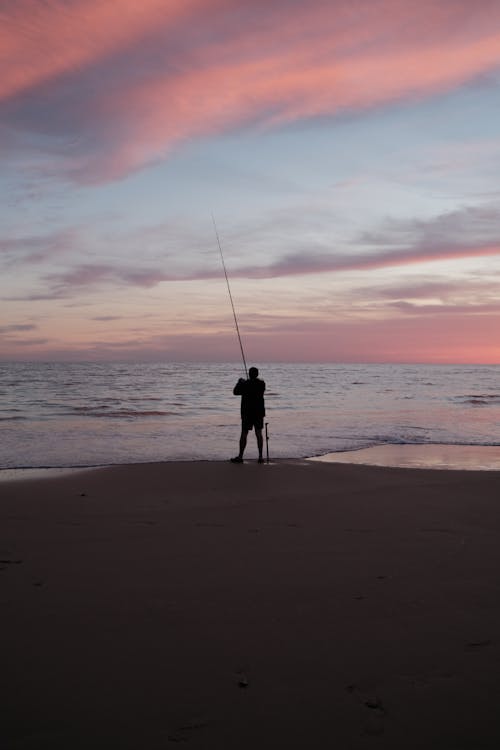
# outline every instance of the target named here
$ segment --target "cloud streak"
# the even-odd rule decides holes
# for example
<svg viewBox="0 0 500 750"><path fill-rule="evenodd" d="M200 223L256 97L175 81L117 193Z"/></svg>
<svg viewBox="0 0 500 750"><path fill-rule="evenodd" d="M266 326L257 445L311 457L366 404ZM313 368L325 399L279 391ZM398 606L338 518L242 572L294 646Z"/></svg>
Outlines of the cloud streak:
<svg viewBox="0 0 500 750"><path fill-rule="evenodd" d="M4 326L0 326L0 335L9 335L15 333L36 330L37 326L33 324L11 324Z"/></svg>
<svg viewBox="0 0 500 750"><path fill-rule="evenodd" d="M467 247L453 246L436 248L432 246L411 248L374 253L355 253L348 255L301 253L291 254L264 268L256 268L248 267L234 272L233 276L253 278L268 278L330 272L373 270L392 267L442 261L485 257L492 256L500 256L500 243L481 247Z"/></svg>
<svg viewBox="0 0 500 750"><path fill-rule="evenodd" d="M496 245L479 247L409 248L374 254L368 253L361 253L350 255L299 253L287 255L267 266L246 266L232 271L232 278L264 279L336 272L376 270L385 268L442 261L500 256L500 242ZM99 286L107 284L149 289L163 282L174 282L221 279L221 273L218 269L183 274L167 272L159 268L146 270L141 267L125 269L108 265L80 265L64 273L46 275L46 280L52 287L45 297L29 297L32 299L69 296L72 290Z"/></svg>
<svg viewBox="0 0 500 750"><path fill-rule="evenodd" d="M306 276L315 274L374 271L385 269L461 260L476 260L500 257L500 208L496 203L482 206L467 207L424 220L387 220L378 227L363 232L338 247L331 243L328 217L318 218L320 231L309 235L302 225L303 210L295 219L279 212L261 227L244 236L243 249L231 262L229 272L231 279L268 279ZM89 254L89 242L80 229L58 231L45 235L34 235L0 240L0 260L6 269L32 265L39 274L43 266L51 267L56 255L59 268L39 275L27 293L4 294L4 299L12 301L36 301L71 298L86 290L108 288L126 288L151 289L163 283L223 280L222 269L214 252L191 252L192 245L203 247L202 239L195 231L187 235L168 225L142 229L113 239L112 246L115 260L102 262L80 262L82 257ZM152 249L137 261L137 250L144 235L151 239ZM162 249L166 241L170 245L168 254ZM241 240L231 239L241 247Z"/></svg>
<svg viewBox="0 0 500 750"><path fill-rule="evenodd" d="M58 231L44 235L27 235L16 237L0 239L0 262L7 266L14 264L42 264L56 256L63 255L77 246L79 239L77 229Z"/></svg>
<svg viewBox="0 0 500 750"><path fill-rule="evenodd" d="M496 203L482 206L465 208L440 215L428 220L388 221L379 229L365 232L351 242L352 250L348 252L325 246L327 240L322 240L320 250L317 243L308 245L301 239L301 247L293 252L282 252L274 261L234 266L229 270L231 278L265 279L327 273L367 271L455 260L473 260L500 256L500 208ZM43 278L45 292L28 295L31 300L54 297L61 298L70 296L78 290L108 286L150 289L164 282L174 282L222 279L222 270L218 265L201 268L182 268L178 260L168 257L170 268L150 262L138 265L130 261L119 263L79 263L64 270L47 274ZM54 236L25 238L22 242L30 251L25 257L25 262L44 259L64 247L70 247L75 238L63 232ZM185 236L176 235L175 242L180 243L180 253L174 253L174 258L184 255ZM290 226L281 228L281 244L286 244ZM162 231L155 226L151 232L163 239L164 232L168 237L168 226ZM6 251L16 250L19 241L15 240L12 248L9 242L0 245ZM273 244L280 234L273 223ZM292 224L292 234L302 235L298 228ZM255 246L258 241L252 237L250 245ZM274 247L274 256L280 248Z"/></svg>
<svg viewBox="0 0 500 750"><path fill-rule="evenodd" d="M474 6L464 0L427 0L417 3L388 0L360 0L354 14L351 2L315 0L306 4L290 0L248 3L241 0L121 0L119 7L111 0L77 0L73 2L22 0L1 9L0 44L4 72L0 86L0 112L9 128L61 158L67 175L80 182L103 182L116 179L164 157L182 141L245 127L276 127L302 119L336 115L434 95L497 71L500 65L500 7L495 0L484 0Z"/></svg>

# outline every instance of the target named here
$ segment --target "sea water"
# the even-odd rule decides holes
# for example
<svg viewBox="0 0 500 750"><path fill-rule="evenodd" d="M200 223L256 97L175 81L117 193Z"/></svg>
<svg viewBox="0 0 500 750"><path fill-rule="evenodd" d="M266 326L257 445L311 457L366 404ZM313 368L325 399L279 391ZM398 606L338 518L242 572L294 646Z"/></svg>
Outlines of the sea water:
<svg viewBox="0 0 500 750"><path fill-rule="evenodd" d="M243 369L236 364L176 363L107 364L103 363L0 363L0 468L92 466L117 463L199 459L223 460L236 453L240 424L238 399L231 392ZM266 396L269 448L272 458L300 458L379 445L500 445L500 366L387 365L337 364L257 364L267 385ZM255 440L250 434L247 452L249 458L256 454Z"/></svg>

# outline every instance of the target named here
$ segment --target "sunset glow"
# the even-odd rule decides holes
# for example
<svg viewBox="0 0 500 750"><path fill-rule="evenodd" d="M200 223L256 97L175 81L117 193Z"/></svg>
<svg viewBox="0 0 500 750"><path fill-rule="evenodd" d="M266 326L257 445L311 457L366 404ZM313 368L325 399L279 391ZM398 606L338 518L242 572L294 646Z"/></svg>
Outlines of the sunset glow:
<svg viewBox="0 0 500 750"><path fill-rule="evenodd" d="M0 8L0 219L0 358L4 360L235 360L240 355L212 222L217 220L245 346L252 361L500 362L498 315L500 308L500 4L495 0L422 0L362 0L245 2L238 0L20 0Z"/></svg>

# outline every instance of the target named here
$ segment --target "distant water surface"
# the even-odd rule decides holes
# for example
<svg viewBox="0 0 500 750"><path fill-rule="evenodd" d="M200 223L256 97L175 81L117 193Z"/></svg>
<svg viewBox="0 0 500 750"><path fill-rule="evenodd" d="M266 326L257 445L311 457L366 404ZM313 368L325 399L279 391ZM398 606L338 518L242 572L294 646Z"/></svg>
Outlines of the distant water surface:
<svg viewBox="0 0 500 750"><path fill-rule="evenodd" d="M0 468L33 467L64 467L167 460L224 459L236 453L239 433L239 400L231 391L242 369L234 364L192 364L0 363ZM322 364L257 364L267 384L266 400L271 457L296 458L389 444L500 445L500 366L356 365ZM248 457L255 456L255 439L250 435Z"/></svg>

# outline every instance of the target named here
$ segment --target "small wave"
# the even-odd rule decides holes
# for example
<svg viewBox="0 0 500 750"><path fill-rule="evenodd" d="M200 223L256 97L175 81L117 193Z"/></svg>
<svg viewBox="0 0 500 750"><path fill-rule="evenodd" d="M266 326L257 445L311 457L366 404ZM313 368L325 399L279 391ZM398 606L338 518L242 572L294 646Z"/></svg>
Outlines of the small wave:
<svg viewBox="0 0 500 750"><path fill-rule="evenodd" d="M392 439L379 442L370 442L366 447L373 447L386 445L393 446L439 446L466 447L500 447L500 443L497 441L489 441L485 440L467 441L448 439L444 440L436 439L424 439L420 440L416 439Z"/></svg>
<svg viewBox="0 0 500 750"><path fill-rule="evenodd" d="M96 413L94 416L99 416L115 418L126 417L141 417L162 416L167 416L176 414L170 411L150 410L134 410L124 409L110 412L103 414Z"/></svg>
<svg viewBox="0 0 500 750"><path fill-rule="evenodd" d="M472 398L491 399L499 399L500 397L498 394L469 394L466 396Z"/></svg>
<svg viewBox="0 0 500 750"><path fill-rule="evenodd" d="M145 417L155 417L175 415L177 412L172 411L154 410L145 410L123 409L110 410L109 407L104 406L100 407L75 407L75 411L82 416L96 418L128 418L132 417L136 418Z"/></svg>
<svg viewBox="0 0 500 750"><path fill-rule="evenodd" d="M107 404L103 404L98 406L73 406L72 408L74 412L84 414L94 412L100 410L111 408Z"/></svg>
<svg viewBox="0 0 500 750"><path fill-rule="evenodd" d="M465 394L467 395L455 397L453 400L458 403L464 404L468 404L474 406L482 406L495 405L500 404L500 395L496 394Z"/></svg>

